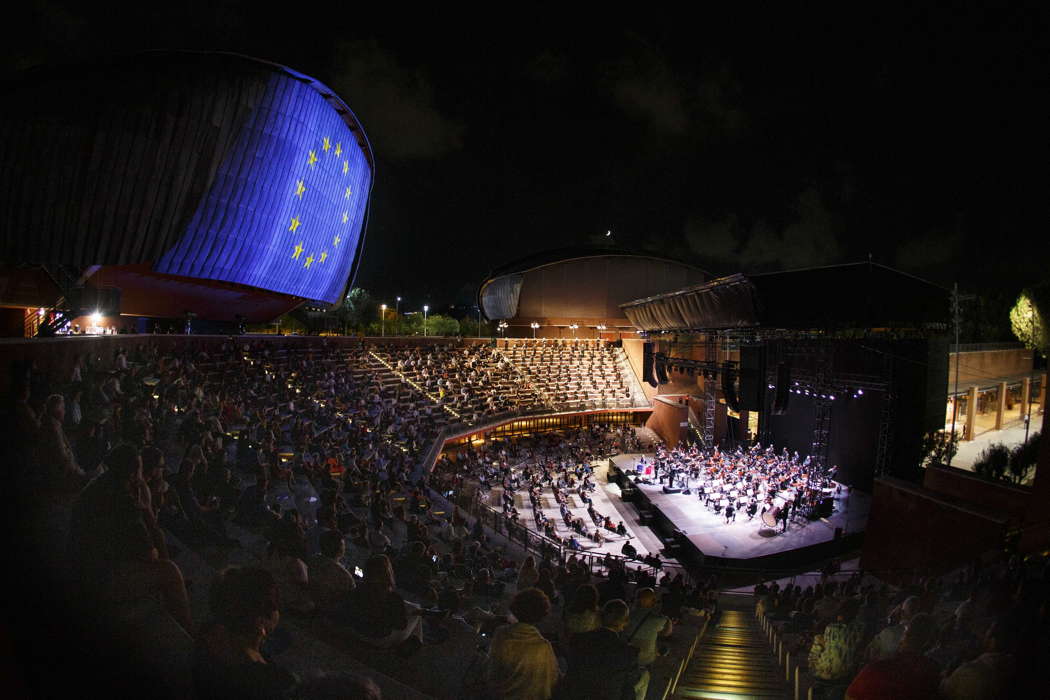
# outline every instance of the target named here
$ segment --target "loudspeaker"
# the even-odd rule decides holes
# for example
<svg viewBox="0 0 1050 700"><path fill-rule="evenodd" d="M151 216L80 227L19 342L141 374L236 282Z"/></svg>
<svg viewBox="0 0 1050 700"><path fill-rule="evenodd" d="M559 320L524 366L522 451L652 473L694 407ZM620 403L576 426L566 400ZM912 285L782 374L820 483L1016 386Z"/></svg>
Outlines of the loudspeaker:
<svg viewBox="0 0 1050 700"><path fill-rule="evenodd" d="M655 367L656 375L660 385L668 383L667 367L665 363L661 361L655 361Z"/></svg>
<svg viewBox="0 0 1050 700"><path fill-rule="evenodd" d="M736 372L727 364L722 374L722 391L728 408L734 411L740 411L740 406L736 390Z"/></svg>
<svg viewBox="0 0 1050 700"><path fill-rule="evenodd" d="M738 394L740 410L753 411L763 411L764 403L766 368L766 346L747 346L740 349L741 365L739 379L739 390Z"/></svg>
<svg viewBox="0 0 1050 700"><path fill-rule="evenodd" d="M659 386L659 384L654 373L654 354L652 341L643 343L643 380L655 388Z"/></svg>
<svg viewBox="0 0 1050 700"><path fill-rule="evenodd" d="M791 376L790 367L784 363L779 363L777 367L777 376L773 409L773 415L782 415L787 413L788 407L790 400L790 392Z"/></svg>

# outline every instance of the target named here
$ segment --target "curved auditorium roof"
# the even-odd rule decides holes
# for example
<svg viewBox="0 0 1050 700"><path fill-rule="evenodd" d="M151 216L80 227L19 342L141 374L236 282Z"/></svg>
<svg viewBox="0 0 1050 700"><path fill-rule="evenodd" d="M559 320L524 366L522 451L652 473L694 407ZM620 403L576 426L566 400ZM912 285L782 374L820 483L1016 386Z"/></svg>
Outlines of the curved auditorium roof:
<svg viewBox="0 0 1050 700"><path fill-rule="evenodd" d="M928 281L876 263L861 262L804 269L747 275L736 274L621 304L624 313L637 328L646 331L691 331L748 328L821 330L871 328L920 328L944 331L948 320L948 291Z"/></svg>
<svg viewBox="0 0 1050 700"><path fill-rule="evenodd" d="M543 321L550 325L578 321L608 322L625 321L619 305L642 296L648 296L704 281L709 275L695 266L658 256L608 248L566 248L533 255L496 269L479 288L479 301L486 316L492 320Z"/></svg>
<svg viewBox="0 0 1050 700"><path fill-rule="evenodd" d="M0 124L0 197L10 204L0 222L0 249L4 262L87 267L145 265L154 273L243 286L305 299L337 301L356 272L365 233L375 160L363 129L347 105L324 84L284 66L230 53L166 51L108 60L74 69L38 68L3 86Z"/></svg>

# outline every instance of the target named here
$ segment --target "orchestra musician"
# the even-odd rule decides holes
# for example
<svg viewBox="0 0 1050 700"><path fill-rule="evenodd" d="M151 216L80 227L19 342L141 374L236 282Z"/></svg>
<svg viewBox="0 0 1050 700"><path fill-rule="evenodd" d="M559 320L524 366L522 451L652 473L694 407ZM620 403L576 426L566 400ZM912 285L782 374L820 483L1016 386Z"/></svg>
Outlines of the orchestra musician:
<svg viewBox="0 0 1050 700"><path fill-rule="evenodd" d="M838 466L824 469L818 461L783 448L778 454L773 445L756 444L748 449L737 447L733 453L694 446L669 449L660 446L653 461L661 478L658 483L689 483L688 478L697 480L697 500L730 522L746 510L749 519L775 509L771 516L784 532L793 512L813 517L823 498L837 486L832 480Z"/></svg>

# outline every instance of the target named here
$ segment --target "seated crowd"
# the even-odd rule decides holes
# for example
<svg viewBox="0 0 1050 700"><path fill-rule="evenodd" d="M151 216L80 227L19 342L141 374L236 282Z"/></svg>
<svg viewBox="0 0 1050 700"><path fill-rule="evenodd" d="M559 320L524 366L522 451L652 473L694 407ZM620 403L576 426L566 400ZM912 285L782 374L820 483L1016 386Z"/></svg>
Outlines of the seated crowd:
<svg viewBox="0 0 1050 700"><path fill-rule="evenodd" d="M574 557L515 560L514 549L454 508L437 513L426 479L412 472L438 432L428 421L401 412L405 401L417 397L363 346L227 340L221 344L179 339L164 349L144 341L111 357L81 355L68 366L28 364L16 371L13 416L17 439L8 446L29 553L62 609L71 611L79 633L96 644L102 659L121 658L122 673L103 676L139 689L154 676L164 677L163 693L176 697L379 697L379 686L398 687L398 681L434 697L547 698L558 684L573 698L613 682L598 670L595 643L623 656L621 684L643 697L658 638L672 631L674 618L714 608L713 580L690 586L681 576L661 576L608 558L600 567ZM335 645L357 664L354 673L294 656L318 640ZM583 432L563 458L576 461L609 454L608 434ZM554 447L542 440L501 444L506 464ZM616 432L613 447L627 447L634 433ZM432 479L450 478L444 467Z"/></svg>
<svg viewBox="0 0 1050 700"><path fill-rule="evenodd" d="M975 565L947 576L921 578L913 583L892 588L872 578L855 575L843 581L828 580L811 586L764 584L756 587L757 611L781 629L790 652L801 659L815 683L814 698L934 698L956 699L1036 697L1045 692L1046 682L1041 671L1050 660L1050 565L1037 559L1027 566L1015 557L992 565Z"/></svg>
<svg viewBox="0 0 1050 700"><path fill-rule="evenodd" d="M469 444L451 454L443 454L434 469L433 478L442 490L458 491L470 482L493 499L498 499L503 516L514 524L523 524L554 542L578 550L600 547L613 535L628 539L623 522L614 523L611 517L596 511L591 494L596 487L593 477L593 461L621 453L641 450L639 440L633 428L628 425L593 424L589 426L515 440L491 440L479 447ZM529 499L530 516L521 521L515 497L523 491ZM558 505L561 521L543 512L544 502ZM625 543L624 555L634 547ZM580 513L586 509L586 520Z"/></svg>
<svg viewBox="0 0 1050 700"><path fill-rule="evenodd" d="M520 368L532 381L540 392L556 405L568 408L613 407L628 407L644 403L625 378L630 372L623 350L610 344L594 340L543 339L538 341L518 340L506 341L501 351L507 360Z"/></svg>

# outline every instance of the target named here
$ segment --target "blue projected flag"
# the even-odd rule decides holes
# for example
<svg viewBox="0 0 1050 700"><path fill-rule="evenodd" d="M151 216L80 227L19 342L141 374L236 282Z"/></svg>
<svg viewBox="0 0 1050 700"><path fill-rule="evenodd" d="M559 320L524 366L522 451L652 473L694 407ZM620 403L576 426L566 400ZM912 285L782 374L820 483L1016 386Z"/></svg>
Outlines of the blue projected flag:
<svg viewBox="0 0 1050 700"><path fill-rule="evenodd" d="M345 121L315 89L286 75L274 75L242 128L180 241L156 263L158 272L235 282L315 300L337 302L353 265L365 218L372 173L366 154Z"/></svg>

